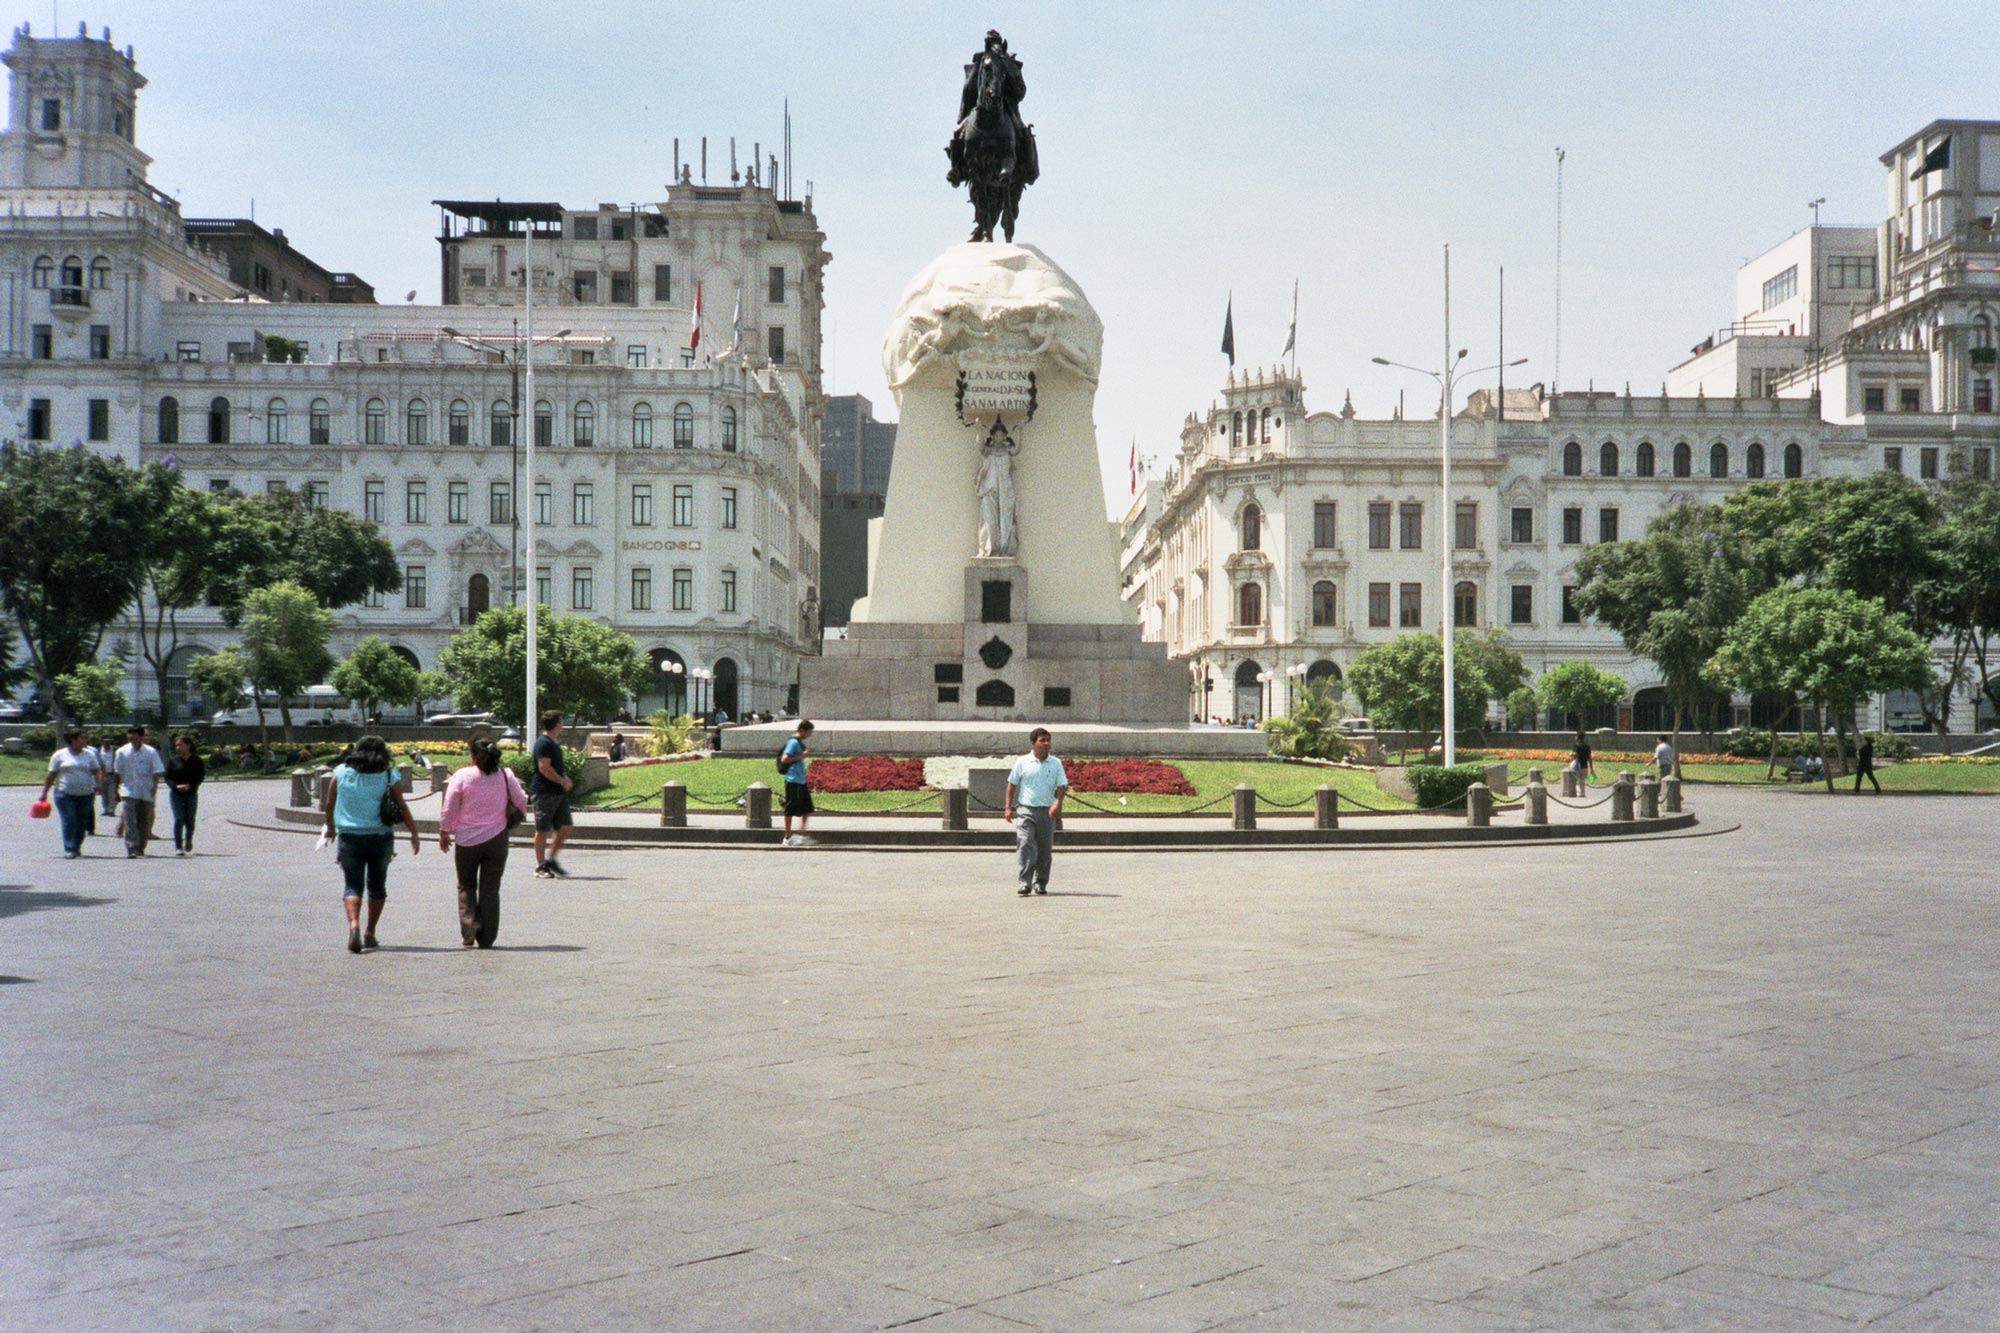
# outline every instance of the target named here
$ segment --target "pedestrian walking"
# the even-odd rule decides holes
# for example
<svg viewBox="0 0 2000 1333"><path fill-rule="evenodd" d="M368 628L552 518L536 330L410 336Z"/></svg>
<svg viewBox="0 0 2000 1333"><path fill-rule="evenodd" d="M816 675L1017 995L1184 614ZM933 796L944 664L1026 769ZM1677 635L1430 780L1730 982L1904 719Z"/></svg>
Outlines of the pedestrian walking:
<svg viewBox="0 0 2000 1333"><path fill-rule="evenodd" d="M52 754L39 800L48 801L54 787L54 807L58 816L65 859L78 859L91 822L94 801L104 781L103 765L98 751L87 743L87 734L80 728L72 726L64 734L64 744Z"/></svg>
<svg viewBox="0 0 2000 1333"><path fill-rule="evenodd" d="M206 775L206 763L196 751L193 736L179 733L172 740L172 754L166 761L165 775L173 824L174 845L178 856L192 855L200 789Z"/></svg>
<svg viewBox="0 0 2000 1333"><path fill-rule="evenodd" d="M392 766L389 748L381 736L369 735L358 740L333 773L322 805L325 818L323 841L335 840L336 858L344 877L343 903L348 926L347 949L353 954L377 947L377 926L386 903L386 876L393 853L394 825L400 823L408 831L413 855L420 852L418 831L396 783L400 775ZM362 929L361 908L364 894L367 900L366 931Z"/></svg>
<svg viewBox="0 0 2000 1333"><path fill-rule="evenodd" d="M143 857L151 836L157 790L166 767L157 750L148 743L146 726L135 724L127 729L128 742L114 754L112 768L118 779L121 802L121 822L128 858Z"/></svg>
<svg viewBox="0 0 2000 1333"><path fill-rule="evenodd" d="M114 762L117 752L116 747L100 743L94 747L103 775L100 789L101 813L106 816L114 816L118 813L119 785L115 779ZM89 831L95 834L96 830L94 819Z"/></svg>
<svg viewBox="0 0 2000 1333"><path fill-rule="evenodd" d="M1659 735L1654 753L1654 761L1658 769L1658 776L1663 781L1674 774L1677 757L1668 735Z"/></svg>
<svg viewBox="0 0 2000 1333"><path fill-rule="evenodd" d="M564 729L564 716L559 710L546 710L539 717L542 733L531 749L532 768L530 790L535 818L534 848L537 866L534 877L545 879L568 876L559 861L558 854L569 836L573 823L570 801L574 780L566 774L560 737Z"/></svg>
<svg viewBox="0 0 2000 1333"><path fill-rule="evenodd" d="M509 850L509 831L528 811L529 799L512 771L504 765L498 744L483 738L470 742L472 764L458 770L446 785L439 821L439 850L454 853L462 946L490 948L496 940L500 917L500 889Z"/></svg>
<svg viewBox="0 0 2000 1333"><path fill-rule="evenodd" d="M815 728L811 721L801 719L795 730L795 735L786 742L777 761L784 778L783 818L785 823L783 845L790 847L805 846L807 822L815 809L808 782L808 743ZM798 820L798 835L792 833L794 817Z"/></svg>
<svg viewBox="0 0 2000 1333"><path fill-rule="evenodd" d="M1016 825L1018 895L1046 894L1051 872L1053 821L1061 815L1062 804L1069 789L1063 763L1051 755L1052 735L1046 728L1036 727L1030 733L1030 752L1015 761L1008 775L1002 816Z"/></svg>
<svg viewBox="0 0 2000 1333"><path fill-rule="evenodd" d="M1570 771L1578 775L1579 785L1583 785L1586 777L1592 778L1596 777L1593 751L1587 741L1580 738L1573 750Z"/></svg>
<svg viewBox="0 0 2000 1333"><path fill-rule="evenodd" d="M1857 795L1861 789L1861 782L1864 777L1871 783L1876 794L1880 794L1882 790L1875 774L1874 757L1875 753L1872 735L1864 734L1858 753L1854 791Z"/></svg>

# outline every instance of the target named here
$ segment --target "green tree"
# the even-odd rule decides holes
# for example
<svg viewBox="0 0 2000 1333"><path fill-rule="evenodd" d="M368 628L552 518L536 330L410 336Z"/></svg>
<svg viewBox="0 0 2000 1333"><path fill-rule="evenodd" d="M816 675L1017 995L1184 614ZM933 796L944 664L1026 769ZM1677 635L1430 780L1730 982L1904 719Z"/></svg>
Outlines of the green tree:
<svg viewBox="0 0 2000 1333"><path fill-rule="evenodd" d="M1522 730L1532 730L1538 714L1538 700L1534 689L1527 685L1523 685L1508 694L1505 702L1508 720L1512 727Z"/></svg>
<svg viewBox="0 0 2000 1333"><path fill-rule="evenodd" d="M0 692L10 693L32 676L32 669L25 662L17 660L18 636L11 622L0 619Z"/></svg>
<svg viewBox="0 0 2000 1333"><path fill-rule="evenodd" d="M0 599L18 634L44 699L56 699L54 679L94 660L107 627L125 613L144 583L154 544L152 521L164 508L177 481L166 469L151 465L137 469L81 448L23 448L9 444L0 448Z"/></svg>
<svg viewBox="0 0 2000 1333"><path fill-rule="evenodd" d="M166 724L167 681L169 666L180 645L178 614L202 603L206 569L216 563L218 539L230 513L223 502L205 492L179 484L166 493L162 506L149 527L154 540L142 590L134 600L139 655L155 675L158 722Z"/></svg>
<svg viewBox="0 0 2000 1333"><path fill-rule="evenodd" d="M1990 641L2000 629L2000 490L1987 482L1966 479L1951 483L1940 498L1940 522L1935 534L1939 557L1934 575L1916 588L1911 607L1912 627L1943 642L1943 660L1931 674L1931 685L1918 693L1921 707L1939 736L1945 753L1952 753L1947 721L1951 697L1977 673L1976 693L1992 694L1996 683Z"/></svg>
<svg viewBox="0 0 2000 1333"><path fill-rule="evenodd" d="M227 712L242 707L249 698L245 688L251 665L239 649L231 648L197 656L189 663L187 675L191 686L202 694L208 708L213 712ZM260 720L261 726L261 700L259 700Z"/></svg>
<svg viewBox="0 0 2000 1333"><path fill-rule="evenodd" d="M128 700L121 686L124 673L123 663L115 661L79 665L55 679L57 695L66 714L78 719L107 720L127 716L130 710Z"/></svg>
<svg viewBox="0 0 2000 1333"><path fill-rule="evenodd" d="M1582 660L1571 660L1559 664L1544 674L1536 684L1537 698L1555 716L1574 715L1578 742L1583 743L1586 711L1617 705L1625 698L1627 686L1623 679Z"/></svg>
<svg viewBox="0 0 2000 1333"><path fill-rule="evenodd" d="M275 363L303 363L305 359L306 347L304 343L276 335L263 334L265 361Z"/></svg>
<svg viewBox="0 0 2000 1333"><path fill-rule="evenodd" d="M222 607L227 623L239 624L246 599L254 590L281 582L292 582L308 591L320 605L331 610L358 603L374 592L391 593L402 586L393 548L374 523L330 508L309 504L303 495L287 490L253 497L230 496L221 507L205 562L202 595L210 604Z"/></svg>
<svg viewBox="0 0 2000 1333"><path fill-rule="evenodd" d="M250 593L244 603L242 622L242 650L248 665L248 679L256 690L276 695L287 743L294 739L289 697L322 680L334 663L327 646L332 624L332 613L323 608L308 590L294 583L280 582ZM268 728L263 728L262 742L268 744Z"/></svg>
<svg viewBox="0 0 2000 1333"><path fill-rule="evenodd" d="M1297 693L1289 716L1267 718L1262 729L1271 735L1271 752L1285 757L1338 759L1346 756L1352 749L1351 743L1338 729L1339 708L1324 679L1306 682Z"/></svg>
<svg viewBox="0 0 2000 1333"><path fill-rule="evenodd" d="M340 693L363 705L363 716L369 716L374 704L410 705L419 702L423 673L377 636L369 636L356 645L352 653L333 670L331 682Z"/></svg>
<svg viewBox="0 0 2000 1333"><path fill-rule="evenodd" d="M1715 675L1734 688L1750 692L1773 691L1804 698L1833 719L1844 735L1850 729L1854 707L1864 698L1879 691L1918 687L1931 672L1929 643L1879 602L1842 589L1789 586L1770 591L1754 600L1730 632L1715 659ZM1832 791L1833 768L1825 765L1828 790ZM1819 730L1820 752L1824 762L1824 729Z"/></svg>
<svg viewBox="0 0 2000 1333"><path fill-rule="evenodd" d="M554 616L545 606L538 613L538 689L540 706L585 719L610 717L646 683L646 664L629 635L588 618L575 615ZM441 656L439 666L460 709L491 712L509 723L525 726L526 609L510 606L485 612L472 626L453 637Z"/></svg>
<svg viewBox="0 0 2000 1333"><path fill-rule="evenodd" d="M1475 717L1483 727L1490 701L1504 702L1527 682L1530 672L1522 656L1511 647L1506 633L1496 627L1483 632L1461 628L1454 632L1454 676L1462 680L1471 672L1483 686L1483 692L1477 704L1470 711L1461 704L1455 710L1457 724L1464 729ZM1454 692L1462 699L1467 690L1462 686Z"/></svg>
<svg viewBox="0 0 2000 1333"><path fill-rule="evenodd" d="M1442 722L1444 692L1442 642L1435 634L1417 632L1403 634L1388 642L1373 645L1358 654L1348 671L1347 682L1361 700L1375 728L1429 733ZM1454 661L1454 711L1458 719L1482 716L1490 691L1476 659L1470 662Z"/></svg>
<svg viewBox="0 0 2000 1333"><path fill-rule="evenodd" d="M418 673L416 704L421 714L426 710L428 702L448 697L451 691L450 684L441 671L427 670Z"/></svg>

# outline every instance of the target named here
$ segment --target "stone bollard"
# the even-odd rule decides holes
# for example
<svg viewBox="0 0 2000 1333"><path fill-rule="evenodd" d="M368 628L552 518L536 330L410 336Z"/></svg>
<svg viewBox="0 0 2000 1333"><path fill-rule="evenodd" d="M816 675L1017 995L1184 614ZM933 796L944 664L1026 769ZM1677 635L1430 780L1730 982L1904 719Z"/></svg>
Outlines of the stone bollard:
<svg viewBox="0 0 2000 1333"><path fill-rule="evenodd" d="M1467 790L1466 796L1467 812L1467 823L1469 827L1487 827L1491 824L1493 804L1493 796L1490 787L1483 782L1472 784Z"/></svg>
<svg viewBox="0 0 2000 1333"><path fill-rule="evenodd" d="M1628 771L1621 771L1613 785L1610 802L1611 820L1615 822L1631 822L1634 817L1633 794L1633 775Z"/></svg>
<svg viewBox="0 0 2000 1333"><path fill-rule="evenodd" d="M1322 785L1315 789L1314 810L1314 829L1338 829L1338 790L1330 785Z"/></svg>
<svg viewBox="0 0 2000 1333"><path fill-rule="evenodd" d="M414 768L406 765L398 769L397 788L405 797L414 793Z"/></svg>
<svg viewBox="0 0 2000 1333"><path fill-rule="evenodd" d="M1256 826L1256 793L1254 787L1245 784L1236 786L1232 792L1232 829L1237 830L1254 830Z"/></svg>
<svg viewBox="0 0 2000 1333"><path fill-rule="evenodd" d="M1548 793L1538 770L1530 770L1528 785L1525 792L1526 823L1530 825L1546 825L1548 821Z"/></svg>
<svg viewBox="0 0 2000 1333"><path fill-rule="evenodd" d="M684 828L688 826L687 809L687 790L684 783L670 780L662 785L660 794L661 798L660 825L667 828Z"/></svg>
<svg viewBox="0 0 2000 1333"><path fill-rule="evenodd" d="M1580 798L1583 794L1584 775L1566 767L1561 772L1561 793L1563 798L1570 799Z"/></svg>
<svg viewBox="0 0 2000 1333"><path fill-rule="evenodd" d="M1660 793L1658 780L1653 775L1647 774L1640 779L1638 790L1638 814L1641 819L1657 819L1660 813L1659 804Z"/></svg>
<svg viewBox="0 0 2000 1333"><path fill-rule="evenodd" d="M1663 810L1668 813L1682 813L1681 779L1676 773L1661 780Z"/></svg>
<svg viewBox="0 0 2000 1333"><path fill-rule="evenodd" d="M443 793L448 783L450 775L450 769L444 764L440 762L433 762L429 768L430 790L432 794Z"/></svg>
<svg viewBox="0 0 2000 1333"><path fill-rule="evenodd" d="M746 791L746 829L772 829L772 791L768 785L760 782L751 784Z"/></svg>
<svg viewBox="0 0 2000 1333"><path fill-rule="evenodd" d="M311 770L301 768L291 771L291 785L290 806L297 808L311 807L313 803L314 784Z"/></svg>
<svg viewBox="0 0 2000 1333"><path fill-rule="evenodd" d="M316 807L323 806L328 788L332 781L332 770L327 768L319 768L314 770L313 779L313 800L312 804Z"/></svg>
<svg viewBox="0 0 2000 1333"><path fill-rule="evenodd" d="M969 790L964 787L946 787L943 791L943 828L947 831L966 831L969 827Z"/></svg>

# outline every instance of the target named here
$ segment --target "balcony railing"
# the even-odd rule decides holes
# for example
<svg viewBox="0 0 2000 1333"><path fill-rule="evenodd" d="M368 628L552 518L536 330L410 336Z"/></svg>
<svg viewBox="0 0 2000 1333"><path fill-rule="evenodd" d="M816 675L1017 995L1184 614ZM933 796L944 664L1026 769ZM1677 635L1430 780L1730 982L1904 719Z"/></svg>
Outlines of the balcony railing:
<svg viewBox="0 0 2000 1333"><path fill-rule="evenodd" d="M89 289L79 286L62 286L50 289L50 303L53 308L71 308L87 310L90 306Z"/></svg>

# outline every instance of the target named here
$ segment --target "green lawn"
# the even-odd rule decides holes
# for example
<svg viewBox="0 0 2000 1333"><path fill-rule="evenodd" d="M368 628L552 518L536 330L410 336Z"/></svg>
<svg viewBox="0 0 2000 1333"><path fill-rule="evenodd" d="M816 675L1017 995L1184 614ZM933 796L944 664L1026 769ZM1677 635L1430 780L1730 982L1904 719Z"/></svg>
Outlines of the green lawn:
<svg viewBox="0 0 2000 1333"><path fill-rule="evenodd" d="M1323 783L1336 787L1344 801L1354 801L1381 808L1407 808L1408 803L1378 789L1369 774L1357 770L1327 769L1268 761L1178 761L1177 765L1197 791L1196 797L1127 795L1122 806L1116 793L1076 793L1071 800L1074 813L1090 813L1089 805L1119 813L1182 812L1226 796L1238 783L1250 783L1265 800L1286 804L1310 802L1314 789ZM586 806L635 797L656 801L661 784L671 779L687 784L691 808L729 808L749 783L763 782L776 788L780 778L771 759L708 758L676 765L650 765L614 770L611 787L583 798L578 804ZM815 804L828 813L883 811L917 802L916 811L942 812L936 792L887 792L815 794Z"/></svg>
<svg viewBox="0 0 2000 1333"><path fill-rule="evenodd" d="M2000 793L2000 764L1949 761L1937 763L1889 764L1877 769L1883 790L1989 793ZM1692 762L1683 765L1683 779L1691 785L1706 784L1778 787L1794 786L1784 780L1782 763L1776 778L1766 778L1766 764L1707 764ZM1511 781L1524 781L1529 768L1541 767L1546 784L1556 786L1563 763L1514 759L1507 761ZM1600 784L1613 781L1619 771L1630 770L1636 774L1651 770L1648 764L1599 762L1597 771ZM1851 771L1844 779L1836 772L1835 788L1852 789L1853 777ZM1462 757L1466 763L1479 761L1476 751ZM1824 781L1812 785L1823 793Z"/></svg>

